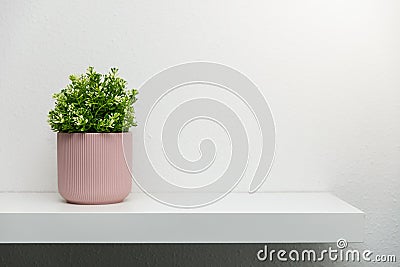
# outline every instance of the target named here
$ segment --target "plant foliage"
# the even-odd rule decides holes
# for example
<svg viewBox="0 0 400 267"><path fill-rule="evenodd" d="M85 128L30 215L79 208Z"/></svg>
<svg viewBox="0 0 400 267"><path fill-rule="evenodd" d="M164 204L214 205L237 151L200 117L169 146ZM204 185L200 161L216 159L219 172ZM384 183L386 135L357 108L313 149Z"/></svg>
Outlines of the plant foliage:
<svg viewBox="0 0 400 267"><path fill-rule="evenodd" d="M136 126L133 103L136 103L138 91L134 89L130 90L126 88L127 82L118 76L118 68L113 68L105 75L96 72L93 67L89 67L85 74L69 76L70 83L58 93L52 95L56 101L54 109L50 110L48 114L48 122L52 130L56 132L65 132L69 133L82 132L97 132L101 133L120 132L127 132L131 126Z"/></svg>

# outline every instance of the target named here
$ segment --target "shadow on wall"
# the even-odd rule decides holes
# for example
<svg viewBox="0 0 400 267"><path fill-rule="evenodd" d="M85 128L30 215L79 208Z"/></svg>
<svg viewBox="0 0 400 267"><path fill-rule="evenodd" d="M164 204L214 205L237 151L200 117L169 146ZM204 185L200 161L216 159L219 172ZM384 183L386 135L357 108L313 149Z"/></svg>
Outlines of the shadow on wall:
<svg viewBox="0 0 400 267"><path fill-rule="evenodd" d="M257 259L257 253L260 249L264 248L264 244L9 244L7 245L0 245L0 262L1 266L16 266L20 267L36 265L37 266L272 266L365 266L365 263L350 263L338 262L334 263L327 260L319 262L300 262L296 263L290 262L269 261L269 259L263 262ZM272 244L268 246L268 250L278 250L283 249L287 251L295 249L299 251L313 249L317 251L327 249L330 244ZM332 243L332 248L336 245Z"/></svg>

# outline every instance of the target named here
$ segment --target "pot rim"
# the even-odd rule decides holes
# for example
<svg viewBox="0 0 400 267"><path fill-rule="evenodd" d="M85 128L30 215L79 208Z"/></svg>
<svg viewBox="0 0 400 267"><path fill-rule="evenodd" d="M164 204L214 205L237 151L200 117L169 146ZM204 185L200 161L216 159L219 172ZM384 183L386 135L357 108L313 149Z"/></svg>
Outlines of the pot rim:
<svg viewBox="0 0 400 267"><path fill-rule="evenodd" d="M130 131L126 132L75 132L71 133L65 132L57 132L57 135L115 135L128 134L132 134L132 132Z"/></svg>

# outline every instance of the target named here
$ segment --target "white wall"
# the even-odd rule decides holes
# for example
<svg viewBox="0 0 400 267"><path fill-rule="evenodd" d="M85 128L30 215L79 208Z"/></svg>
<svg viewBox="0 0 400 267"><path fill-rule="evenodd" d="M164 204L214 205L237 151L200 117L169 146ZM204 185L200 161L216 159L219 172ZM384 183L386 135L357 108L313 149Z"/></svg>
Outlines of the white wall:
<svg viewBox="0 0 400 267"><path fill-rule="evenodd" d="M82 72L89 65L94 65L100 72L117 65L132 87L138 87L150 76L167 67L184 62L199 60L218 62L236 68L251 78L261 89L268 100L275 117L277 130L277 147L276 160L269 178L261 190L331 191L367 212L366 247L383 253L400 252L400 198L400 10L400 1L314 1L56 1L1 1L0 6L0 101L1 131L0 164L1 172L0 191L56 191L55 134L51 132L46 122L47 111L54 105L50 95L66 85L68 74Z"/></svg>

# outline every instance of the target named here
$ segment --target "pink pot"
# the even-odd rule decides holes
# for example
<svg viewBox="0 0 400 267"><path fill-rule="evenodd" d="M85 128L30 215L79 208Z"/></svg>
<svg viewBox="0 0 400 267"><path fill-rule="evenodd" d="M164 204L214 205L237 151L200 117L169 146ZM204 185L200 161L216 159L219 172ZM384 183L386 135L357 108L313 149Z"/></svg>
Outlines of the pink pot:
<svg viewBox="0 0 400 267"><path fill-rule="evenodd" d="M128 168L131 168L132 156L132 132L124 133L57 133L58 190L61 196L71 203L80 204L108 204L121 202L127 197L131 190L132 182L131 176ZM126 161L124 155L125 150Z"/></svg>

